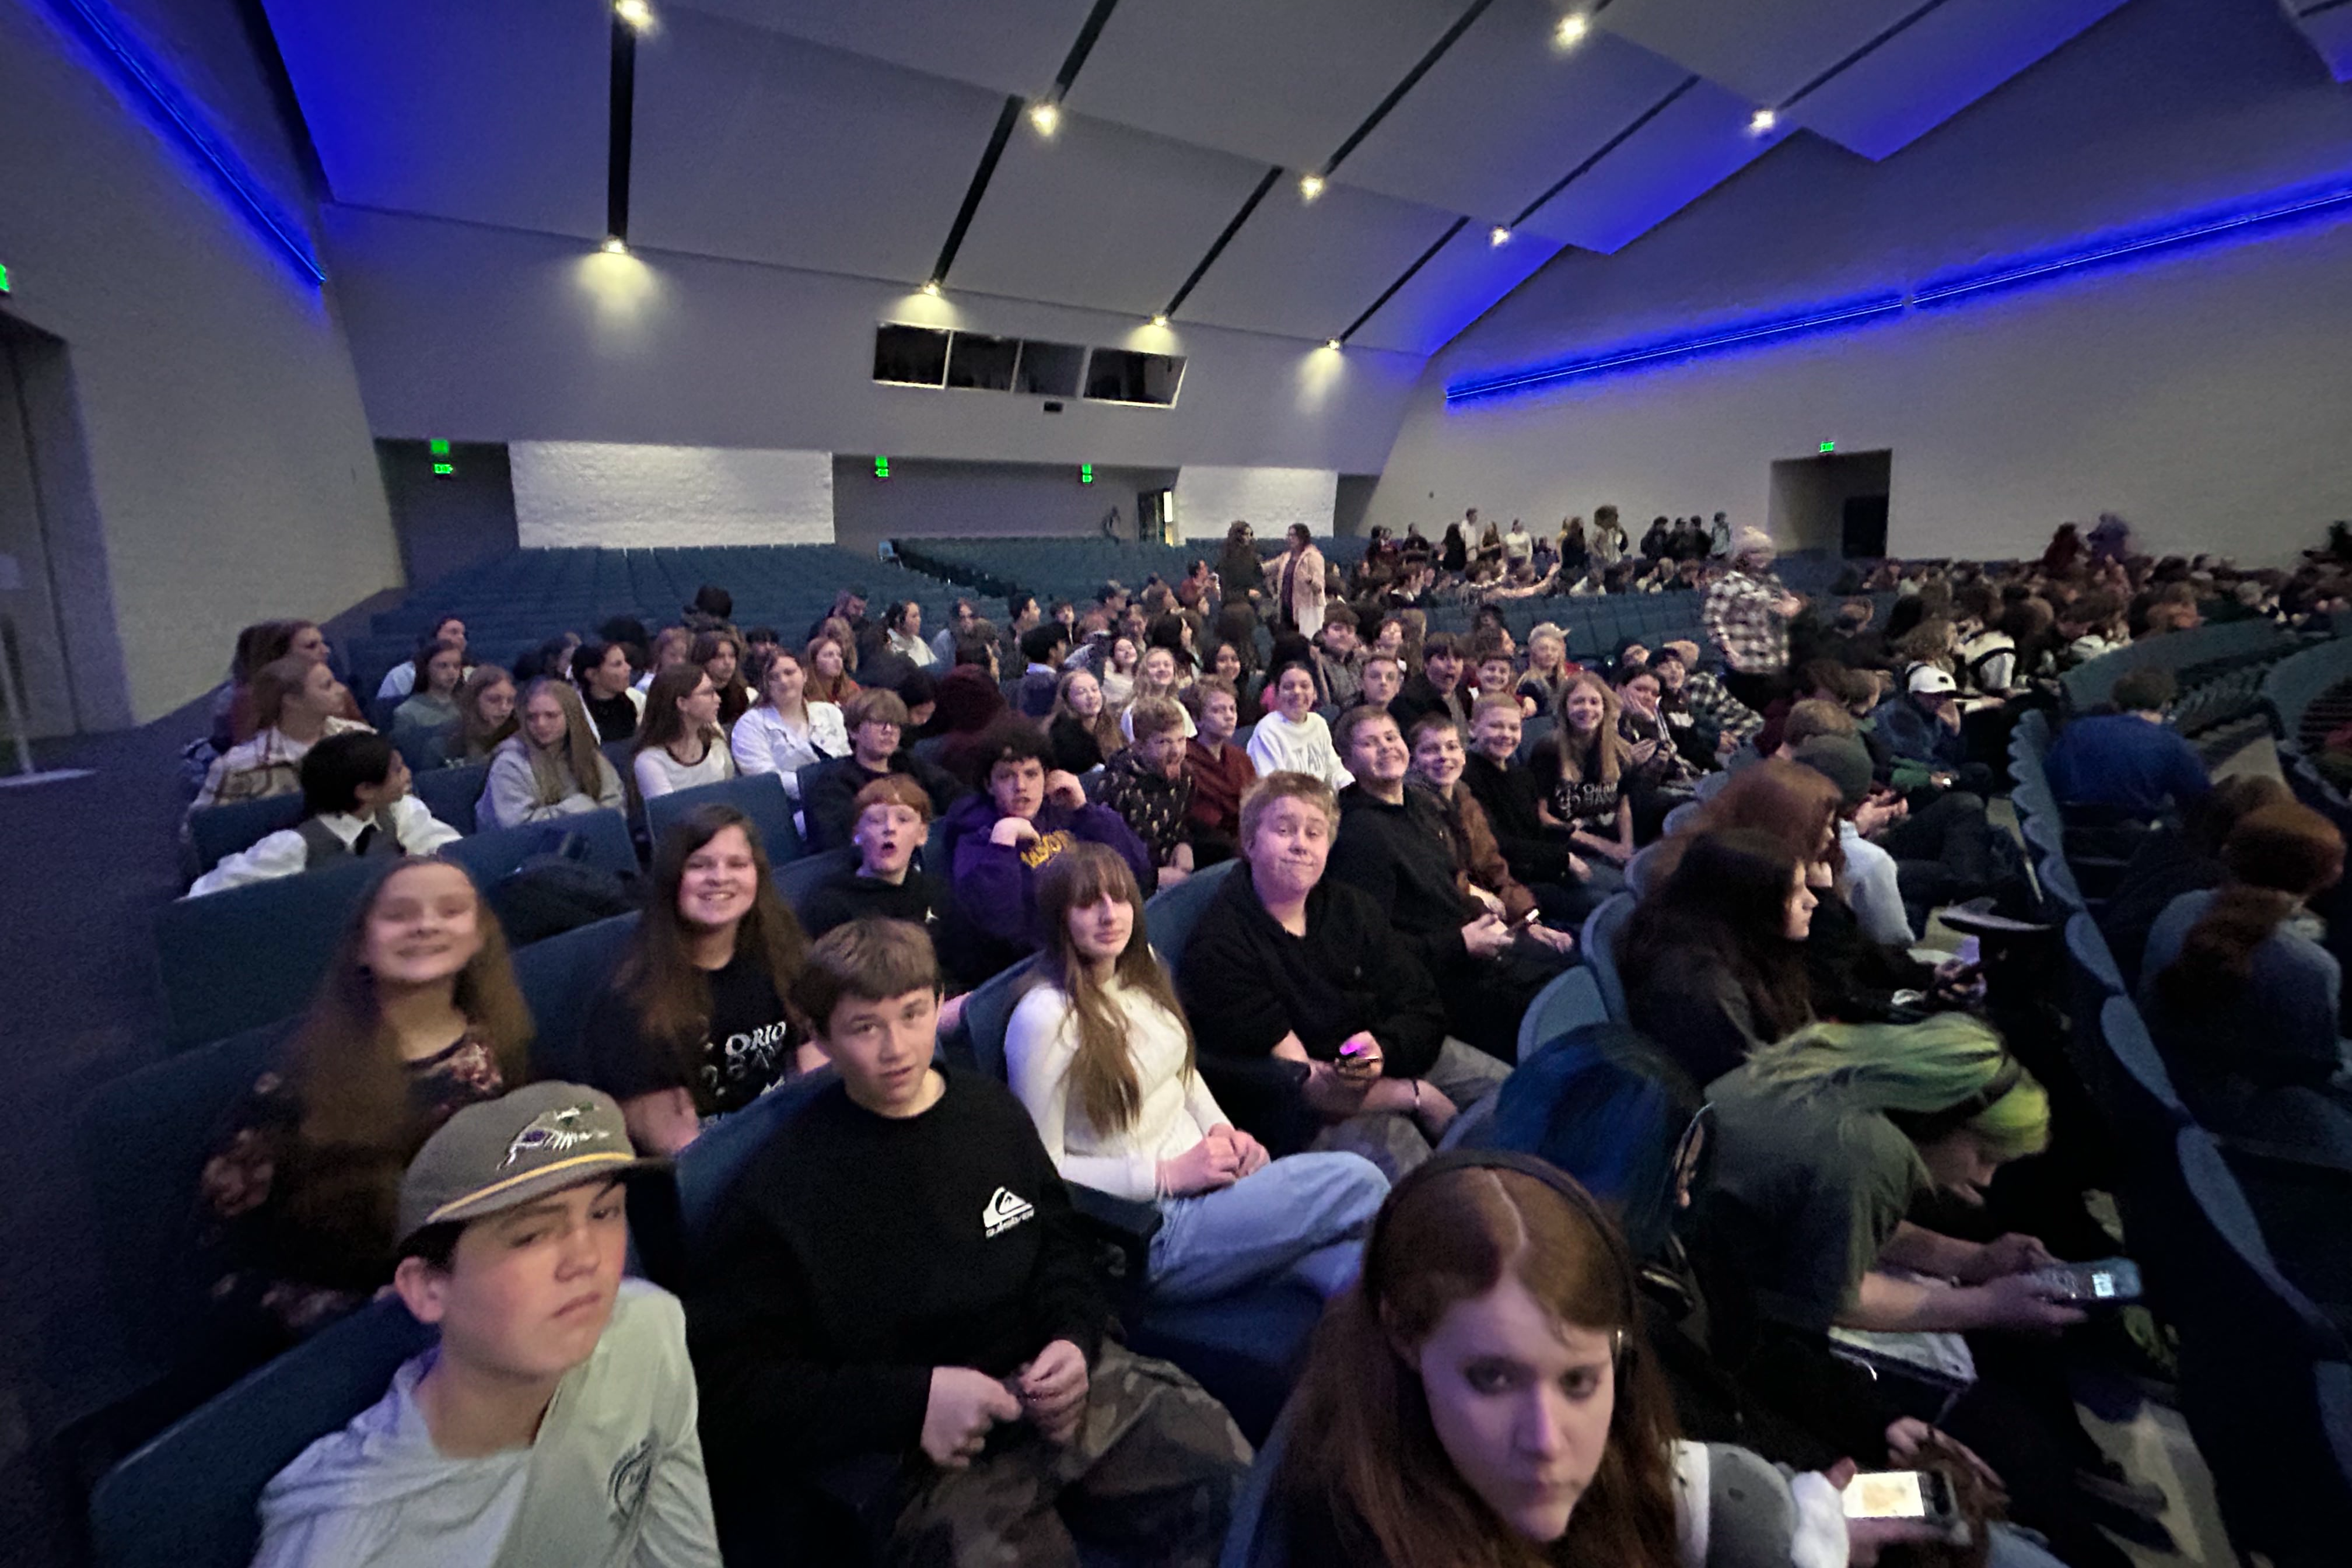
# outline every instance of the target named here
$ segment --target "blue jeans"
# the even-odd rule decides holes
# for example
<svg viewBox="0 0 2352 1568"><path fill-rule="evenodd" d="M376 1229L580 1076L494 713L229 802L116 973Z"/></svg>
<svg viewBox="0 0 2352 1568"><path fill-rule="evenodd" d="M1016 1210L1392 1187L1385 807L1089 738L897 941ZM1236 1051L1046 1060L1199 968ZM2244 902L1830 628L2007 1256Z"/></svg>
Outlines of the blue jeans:
<svg viewBox="0 0 2352 1568"><path fill-rule="evenodd" d="M1192 1196L1160 1200L1163 1223L1150 1243L1150 1275L1154 1299L1173 1303L1207 1300L1263 1279L1293 1273L1328 1298L1346 1287L1356 1275L1363 1240L1388 1191L1388 1180L1373 1163L1355 1153L1323 1152L1286 1155L1225 1188Z"/></svg>

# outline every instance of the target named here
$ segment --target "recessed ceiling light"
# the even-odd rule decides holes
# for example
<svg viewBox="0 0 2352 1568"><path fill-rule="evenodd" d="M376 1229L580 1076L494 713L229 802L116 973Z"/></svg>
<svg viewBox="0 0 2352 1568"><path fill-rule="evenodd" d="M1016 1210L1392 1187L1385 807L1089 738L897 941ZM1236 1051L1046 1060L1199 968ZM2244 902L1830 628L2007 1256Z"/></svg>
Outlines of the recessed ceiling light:
<svg viewBox="0 0 2352 1568"><path fill-rule="evenodd" d="M627 247L625 241L617 236L608 236L602 243L601 249L604 254L624 255L627 254Z"/></svg>
<svg viewBox="0 0 2352 1568"><path fill-rule="evenodd" d="M1556 43L1562 47L1570 47L1583 40L1590 32L1591 25L1589 17L1585 14L1578 13L1563 17L1559 23L1556 34Z"/></svg>
<svg viewBox="0 0 2352 1568"><path fill-rule="evenodd" d="M1508 242L1512 235L1511 229L1507 226L1498 225L1491 228L1489 237L1491 246L1499 247Z"/></svg>
<svg viewBox="0 0 2352 1568"><path fill-rule="evenodd" d="M1167 328L1170 323L1170 318L1164 313L1153 315L1149 324L1157 328Z"/></svg>
<svg viewBox="0 0 2352 1568"><path fill-rule="evenodd" d="M642 31L650 27L655 18L648 0L614 0L614 14L625 23L635 29Z"/></svg>
<svg viewBox="0 0 2352 1568"><path fill-rule="evenodd" d="M1777 112L1769 107L1756 110L1749 123L1750 132L1757 134L1767 133L1773 130L1778 122Z"/></svg>
<svg viewBox="0 0 2352 1568"><path fill-rule="evenodd" d="M1326 348L1332 351L1338 351L1341 349L1342 345L1341 340L1336 337L1327 340Z"/></svg>
<svg viewBox="0 0 2352 1568"><path fill-rule="evenodd" d="M1324 192L1326 181L1319 174L1308 173L1302 175L1299 182L1299 190L1304 200L1313 202Z"/></svg>
<svg viewBox="0 0 2352 1568"><path fill-rule="evenodd" d="M927 297L939 298L942 291L940 283L935 279L925 282L921 287L920 292Z"/></svg>
<svg viewBox="0 0 2352 1568"><path fill-rule="evenodd" d="M1058 128L1059 117L1059 107L1053 100L1041 100L1032 104L1027 111L1032 125L1041 135L1051 137Z"/></svg>

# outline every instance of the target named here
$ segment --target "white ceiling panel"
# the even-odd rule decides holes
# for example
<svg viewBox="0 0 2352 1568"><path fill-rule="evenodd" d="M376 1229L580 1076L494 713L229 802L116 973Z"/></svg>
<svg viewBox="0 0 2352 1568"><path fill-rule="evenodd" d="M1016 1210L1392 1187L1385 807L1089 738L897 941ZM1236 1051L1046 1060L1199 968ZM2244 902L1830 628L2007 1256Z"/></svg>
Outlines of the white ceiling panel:
<svg viewBox="0 0 2352 1568"><path fill-rule="evenodd" d="M398 5L313 4L299 0L266 0L269 20L335 199L346 203L590 237L604 233L611 37L609 13L601 6L541 0L410 0Z"/></svg>
<svg viewBox="0 0 2352 1568"><path fill-rule="evenodd" d="M1265 165L1070 112L1064 114L1054 137L1039 136L1025 121L1015 130L950 274L950 287L1150 316L1162 308L1265 174Z"/></svg>
<svg viewBox="0 0 2352 1568"><path fill-rule="evenodd" d="M1682 92L1660 113L1529 217L1522 227L1606 254L1614 252L1748 163L1772 144L1776 137L1754 135L1748 127L1752 110L1747 101L1710 82L1699 81Z"/></svg>
<svg viewBox="0 0 2352 1568"><path fill-rule="evenodd" d="M738 24L673 10L638 49L630 237L646 246L918 282L928 275L1002 108L1002 98L984 89L924 75Z"/></svg>
<svg viewBox="0 0 2352 1568"><path fill-rule="evenodd" d="M1616 0L1597 16L1595 24L1681 64L1759 105L1777 105L1920 6L1922 0Z"/></svg>
<svg viewBox="0 0 2352 1568"><path fill-rule="evenodd" d="M1949 0L1788 110L1784 117L1874 161L1888 156L2032 65L2121 5L2125 0Z"/></svg>
<svg viewBox="0 0 2352 1568"><path fill-rule="evenodd" d="M1175 138L1290 168L1318 168L1467 8L1471 0L1129 0L1114 11L1068 98L1071 108Z"/></svg>
<svg viewBox="0 0 2352 1568"><path fill-rule="evenodd" d="M1486 228L1474 223L1460 232L1390 298L1349 342L1426 355L1436 351L1558 253L1559 243L1523 229L1502 247L1494 246Z"/></svg>
<svg viewBox="0 0 2352 1568"><path fill-rule="evenodd" d="M1570 49L1555 47L1558 12L1543 0L1496 0L1339 167L1348 184L1475 216L1485 225L1511 218L1688 74L1683 68L1623 40L1598 31Z"/></svg>
<svg viewBox="0 0 2352 1568"><path fill-rule="evenodd" d="M1334 337L1349 324L1454 222L1456 216L1333 183L1314 204L1301 201L1294 183L1285 180L1269 193L1184 304L1179 320L1315 339Z"/></svg>
<svg viewBox="0 0 2352 1568"><path fill-rule="evenodd" d="M982 86L999 94L1036 95L1048 89L1091 8L1091 0L653 0L660 16L684 9L723 16L925 72Z"/></svg>

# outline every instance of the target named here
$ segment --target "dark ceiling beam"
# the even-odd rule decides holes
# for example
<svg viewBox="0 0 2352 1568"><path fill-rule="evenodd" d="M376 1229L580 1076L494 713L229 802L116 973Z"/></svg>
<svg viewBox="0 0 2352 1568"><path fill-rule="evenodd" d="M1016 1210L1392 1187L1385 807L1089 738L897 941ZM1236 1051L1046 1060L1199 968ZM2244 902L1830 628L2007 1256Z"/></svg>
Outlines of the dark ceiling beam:
<svg viewBox="0 0 2352 1568"><path fill-rule="evenodd" d="M1470 219L1465 216L1460 217L1418 258L1363 311L1339 334L1338 341L1344 344L1427 264L1469 224Z"/></svg>
<svg viewBox="0 0 2352 1568"><path fill-rule="evenodd" d="M610 109L608 125L607 237L625 243L628 233L634 125L635 74L637 39L635 30L615 13L611 19Z"/></svg>

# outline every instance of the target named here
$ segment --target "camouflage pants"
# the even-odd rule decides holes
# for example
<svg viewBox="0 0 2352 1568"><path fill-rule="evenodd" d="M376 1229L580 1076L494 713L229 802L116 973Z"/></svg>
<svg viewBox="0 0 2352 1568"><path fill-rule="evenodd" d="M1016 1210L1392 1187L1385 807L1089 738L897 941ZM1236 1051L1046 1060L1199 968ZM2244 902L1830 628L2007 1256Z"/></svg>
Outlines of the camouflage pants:
<svg viewBox="0 0 2352 1568"><path fill-rule="evenodd" d="M1224 1408L1177 1368L1105 1342L1090 1371L1088 1402L1080 1431L1064 1447L1031 1436L992 1450L965 1470L943 1470L922 1465L882 1551L883 1561L900 1568L1074 1568L1081 1562L1075 1536L1121 1562L1205 1568L1216 1562L1231 1511L1253 1456Z"/></svg>

